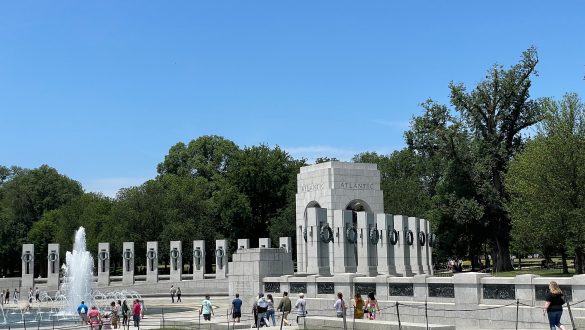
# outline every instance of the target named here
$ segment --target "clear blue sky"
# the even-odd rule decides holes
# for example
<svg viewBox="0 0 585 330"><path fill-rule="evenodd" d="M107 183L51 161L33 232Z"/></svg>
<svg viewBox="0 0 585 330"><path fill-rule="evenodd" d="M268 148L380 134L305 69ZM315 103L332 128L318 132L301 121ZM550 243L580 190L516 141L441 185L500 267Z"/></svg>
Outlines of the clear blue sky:
<svg viewBox="0 0 585 330"><path fill-rule="evenodd" d="M581 1L396 1L3 1L0 5L0 164L33 168L45 163L81 182L87 191L100 191L112 197L119 188L136 185L156 175L156 167L173 144L208 134L221 135L244 147L262 143L287 149L295 158L325 156L350 159L353 154L364 151L376 151L385 154L404 146L403 134L412 116L422 113L418 104L429 97L447 103L449 81L463 82L472 87L485 76L486 71L494 62L509 66L519 60L521 52L533 44L539 49L539 75L534 81L533 96L561 97L566 92L577 92L585 99L585 4Z"/></svg>

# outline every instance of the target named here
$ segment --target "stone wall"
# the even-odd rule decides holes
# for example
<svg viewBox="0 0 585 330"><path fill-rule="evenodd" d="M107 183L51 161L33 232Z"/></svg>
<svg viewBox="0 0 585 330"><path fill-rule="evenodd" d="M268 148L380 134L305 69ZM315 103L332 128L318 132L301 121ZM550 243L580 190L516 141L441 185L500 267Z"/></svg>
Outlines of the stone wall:
<svg viewBox="0 0 585 330"><path fill-rule="evenodd" d="M448 277L433 277L426 275L418 275L411 277L398 277L380 276L376 277L338 276L328 277L302 276L265 277L263 281L265 291L280 297L284 291L290 292L294 302L298 292L303 292L308 301L308 310L314 310L310 315L333 316L334 312L332 306L335 300L335 292L342 291L348 302L355 292L359 292L363 295L374 291L381 307L380 319L396 321L396 303L398 302L401 321L419 323L424 321L425 301L429 323L453 325L463 329L515 328L516 314L518 312L519 328L546 328L547 324L542 314L544 292L550 280L554 280L558 282L572 305L571 311L575 317L585 317L585 275L562 278L544 278L533 275L523 275L512 278L492 276L480 273L463 273ZM561 321L565 324L571 324L566 307Z"/></svg>

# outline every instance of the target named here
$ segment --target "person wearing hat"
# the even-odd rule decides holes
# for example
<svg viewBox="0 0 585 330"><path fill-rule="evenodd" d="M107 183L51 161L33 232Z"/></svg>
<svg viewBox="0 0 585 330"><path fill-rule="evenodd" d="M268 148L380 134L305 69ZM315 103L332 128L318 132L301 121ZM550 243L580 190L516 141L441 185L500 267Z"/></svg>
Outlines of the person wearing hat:
<svg viewBox="0 0 585 330"><path fill-rule="evenodd" d="M303 318L305 317L307 313L306 308L306 302L304 298L304 293L299 293L299 297L295 304L295 308L297 312L297 324L299 324L299 318Z"/></svg>

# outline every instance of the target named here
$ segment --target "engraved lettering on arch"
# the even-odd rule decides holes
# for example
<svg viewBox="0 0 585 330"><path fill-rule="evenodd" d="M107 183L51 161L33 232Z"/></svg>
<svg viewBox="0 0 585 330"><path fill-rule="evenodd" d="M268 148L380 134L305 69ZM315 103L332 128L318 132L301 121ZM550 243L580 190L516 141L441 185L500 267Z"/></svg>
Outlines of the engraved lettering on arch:
<svg viewBox="0 0 585 330"><path fill-rule="evenodd" d="M338 188L342 189L355 190L374 190L375 188L375 184L373 183L365 183L345 182L341 182L338 184Z"/></svg>
<svg viewBox="0 0 585 330"><path fill-rule="evenodd" d="M300 190L302 192L309 192L318 190L322 190L325 188L325 184L323 183L311 183L313 184L309 184L301 185Z"/></svg>

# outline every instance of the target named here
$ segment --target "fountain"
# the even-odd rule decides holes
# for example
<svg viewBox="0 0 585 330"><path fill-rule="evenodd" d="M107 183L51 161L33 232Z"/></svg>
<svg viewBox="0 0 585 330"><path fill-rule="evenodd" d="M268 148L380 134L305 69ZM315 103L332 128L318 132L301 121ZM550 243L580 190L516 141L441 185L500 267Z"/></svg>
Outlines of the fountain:
<svg viewBox="0 0 585 330"><path fill-rule="evenodd" d="M64 283L59 293L63 295L63 304L61 313L77 315L77 307L82 300L88 305L95 304L95 300L91 294L91 285L93 281L93 258L86 248L86 236L84 227L80 227L76 232L74 241L73 250L66 253L66 262L63 266L64 276Z"/></svg>
<svg viewBox="0 0 585 330"><path fill-rule="evenodd" d="M13 295L15 299L14 307L5 310L4 306L0 305L0 329L6 328L23 327L28 323L53 322L69 322L78 320L77 307L82 300L89 306L95 305L102 312L108 312L111 301L142 299L138 292L126 290L103 292L96 290L92 290L93 278L93 258L86 248L86 236L84 227L80 227L76 232L72 251L67 251L65 263L62 267L64 274L62 286L52 299L46 292L40 292L40 302L35 302L25 305L19 304L16 293Z"/></svg>

